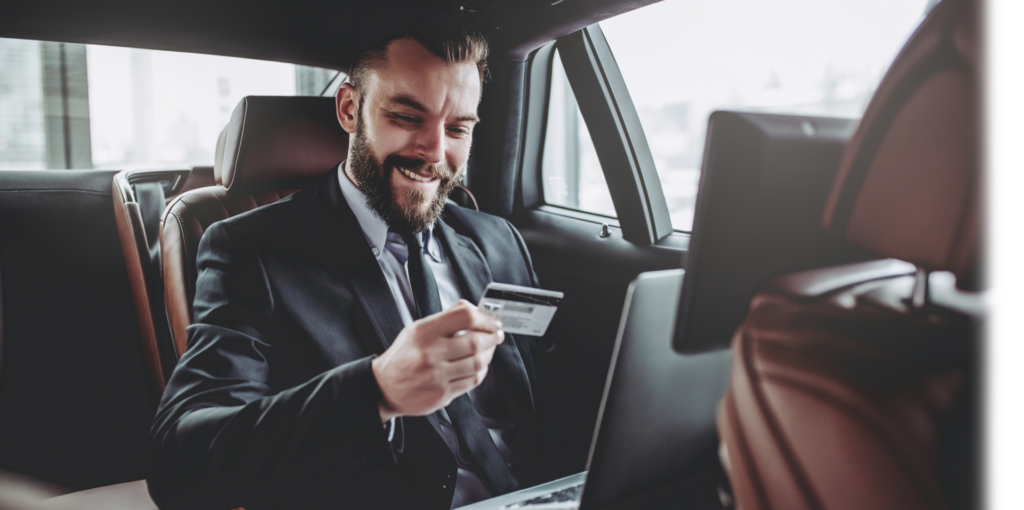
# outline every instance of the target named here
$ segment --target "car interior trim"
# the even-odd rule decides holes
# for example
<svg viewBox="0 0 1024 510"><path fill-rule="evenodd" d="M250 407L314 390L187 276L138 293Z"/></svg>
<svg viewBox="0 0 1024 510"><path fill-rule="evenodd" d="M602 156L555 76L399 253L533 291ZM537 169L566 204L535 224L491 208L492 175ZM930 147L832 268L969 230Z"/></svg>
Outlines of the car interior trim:
<svg viewBox="0 0 1024 510"><path fill-rule="evenodd" d="M559 39L557 46L568 79L592 139L625 238L639 245L650 245L671 231L670 223L657 223L657 211L669 216L662 192L660 207L648 203L648 198L658 198L658 194L646 192L644 176L640 168L640 162L631 148L640 148L632 145L619 111L633 105L620 104L607 76L618 69L610 64L598 62L602 54L594 48L599 44L608 45L603 37L595 39L589 33L600 29L592 26ZM661 191L659 182L657 192Z"/></svg>

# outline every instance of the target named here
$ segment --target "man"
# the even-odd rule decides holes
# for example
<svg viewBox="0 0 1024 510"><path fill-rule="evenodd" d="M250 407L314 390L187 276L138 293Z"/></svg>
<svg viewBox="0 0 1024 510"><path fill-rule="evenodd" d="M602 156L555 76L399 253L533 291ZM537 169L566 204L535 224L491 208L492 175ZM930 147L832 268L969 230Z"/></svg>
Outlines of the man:
<svg viewBox="0 0 1024 510"><path fill-rule="evenodd" d="M189 328L189 347L170 379L153 427L148 480L151 496L163 508L453 508L546 480L539 454L533 395L537 338L506 336L497 323L474 307L488 281L537 286L524 242L506 220L444 204L466 167L486 63L486 41L443 14L419 9L392 11L364 28L350 83L340 88L336 100L338 119L350 138L348 159L315 187L273 204L213 225L204 235L199 250L194 325Z"/></svg>

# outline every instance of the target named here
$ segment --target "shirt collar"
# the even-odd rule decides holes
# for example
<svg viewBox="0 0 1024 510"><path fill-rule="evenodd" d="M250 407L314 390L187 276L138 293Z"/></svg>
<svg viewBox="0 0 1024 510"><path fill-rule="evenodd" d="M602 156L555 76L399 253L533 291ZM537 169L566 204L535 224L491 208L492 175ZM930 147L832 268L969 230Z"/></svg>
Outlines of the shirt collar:
<svg viewBox="0 0 1024 510"><path fill-rule="evenodd" d="M387 223L371 209L367 202L365 194L352 183L344 170L345 162L343 161L338 167L339 175L338 179L342 194L353 212L367 241L373 250L375 257L379 257L384 253L389 231ZM433 224L421 238L426 253L438 258L438 247L432 232Z"/></svg>

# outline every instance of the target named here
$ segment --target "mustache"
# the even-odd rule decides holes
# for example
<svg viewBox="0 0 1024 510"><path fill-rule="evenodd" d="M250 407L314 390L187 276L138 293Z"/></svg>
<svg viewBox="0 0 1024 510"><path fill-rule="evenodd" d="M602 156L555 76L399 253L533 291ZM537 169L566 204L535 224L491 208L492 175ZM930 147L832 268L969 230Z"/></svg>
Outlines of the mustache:
<svg viewBox="0 0 1024 510"><path fill-rule="evenodd" d="M430 164L421 159L415 158L410 158L393 154L385 158L382 166L386 168L401 167L412 171L417 172L427 169L431 171L433 176L445 180L453 178L457 174L457 170L446 163Z"/></svg>

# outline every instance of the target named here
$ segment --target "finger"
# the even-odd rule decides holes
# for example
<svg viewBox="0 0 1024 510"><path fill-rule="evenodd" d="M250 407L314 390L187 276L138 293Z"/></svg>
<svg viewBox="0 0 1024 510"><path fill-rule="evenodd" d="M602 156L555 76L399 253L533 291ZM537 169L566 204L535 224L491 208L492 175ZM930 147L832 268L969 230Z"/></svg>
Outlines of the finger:
<svg viewBox="0 0 1024 510"><path fill-rule="evenodd" d="M450 394L454 395L453 399L461 395L478 386L485 378L488 372L488 368L486 366L484 369L476 373L450 382L449 387Z"/></svg>
<svg viewBox="0 0 1024 510"><path fill-rule="evenodd" d="M444 311L420 320L420 327L426 337L449 337L462 330L478 331L492 333L500 330L500 324L493 318L479 311L476 306L464 300L460 300L457 304Z"/></svg>
<svg viewBox="0 0 1024 510"><path fill-rule="evenodd" d="M468 356L472 356L490 349L492 349L502 341L503 335L500 331L493 333L485 333L473 331L447 339L443 342L437 343L435 352L438 359L449 361L454 361Z"/></svg>
<svg viewBox="0 0 1024 510"><path fill-rule="evenodd" d="M488 367L492 360L495 349L491 348L483 352L461 358L447 363L444 368L447 380L450 381L464 378L472 375Z"/></svg>

